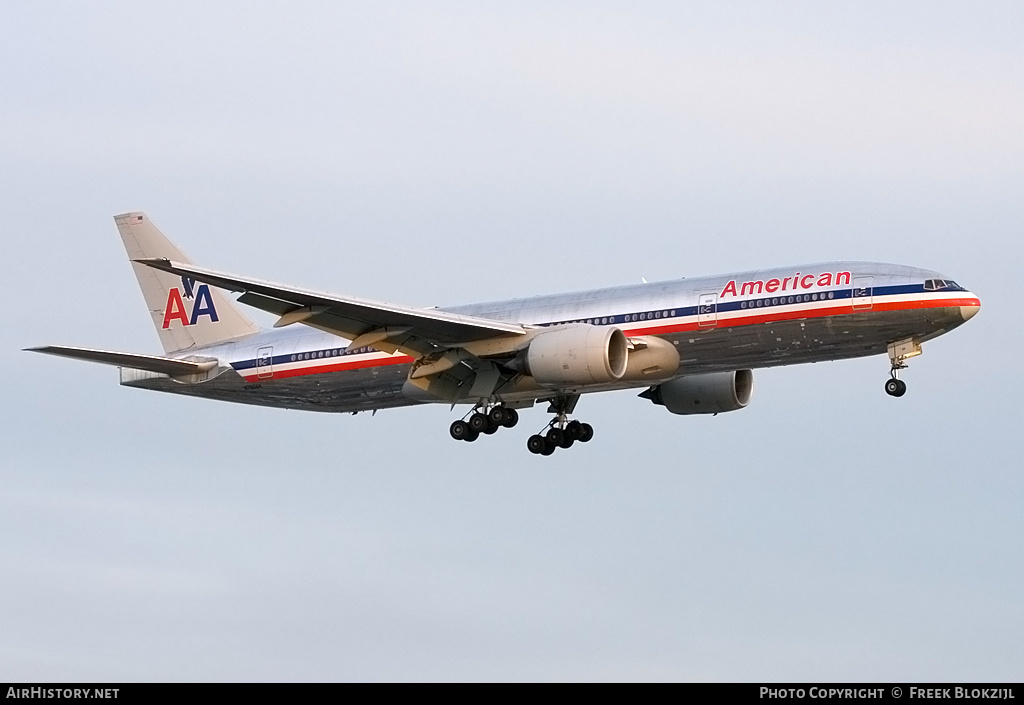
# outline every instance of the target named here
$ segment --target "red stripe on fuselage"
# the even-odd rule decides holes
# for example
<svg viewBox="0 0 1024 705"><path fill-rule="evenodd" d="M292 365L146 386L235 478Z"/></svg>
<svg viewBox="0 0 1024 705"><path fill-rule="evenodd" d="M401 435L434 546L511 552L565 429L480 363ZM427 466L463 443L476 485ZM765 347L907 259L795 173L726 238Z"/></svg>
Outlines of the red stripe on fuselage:
<svg viewBox="0 0 1024 705"><path fill-rule="evenodd" d="M343 371L410 363L415 359L410 356L406 355L398 355L390 357L358 360L344 362L340 361L324 364L310 365L302 368L280 369L280 365L274 367L272 376L260 377L255 368L251 368L242 375L247 381L255 381L285 378L332 372ZM312 358L308 362L313 363Z"/></svg>
<svg viewBox="0 0 1024 705"><path fill-rule="evenodd" d="M738 316L733 316L734 312L728 312L730 317L717 318L712 325L700 325L695 321L666 326L654 326L622 329L627 336L658 335L690 331L709 331L724 327L734 327L780 321L807 319L876 311L887 311L980 306L980 300L974 299L917 300L894 302L877 302L869 307L854 309L849 301L842 305L787 311L763 312L767 309L741 309Z"/></svg>

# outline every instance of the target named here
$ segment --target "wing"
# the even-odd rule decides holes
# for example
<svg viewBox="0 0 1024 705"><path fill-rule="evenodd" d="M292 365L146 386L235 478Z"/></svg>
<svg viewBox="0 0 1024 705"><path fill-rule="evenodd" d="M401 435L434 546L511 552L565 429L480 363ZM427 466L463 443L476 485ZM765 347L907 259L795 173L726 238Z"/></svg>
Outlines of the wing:
<svg viewBox="0 0 1024 705"><path fill-rule="evenodd" d="M498 336L525 336L526 327L516 324L454 314L437 310L419 309L313 291L247 278L159 258L134 260L146 265L164 271L198 280L223 289L242 293L238 301L280 316L275 328L299 322L350 339L352 347L371 346L386 352L402 351L420 357L441 348L450 348Z"/></svg>
<svg viewBox="0 0 1024 705"><path fill-rule="evenodd" d="M63 346L43 346L45 347L27 348L26 351L36 352L111 365L165 374L176 377L204 372L217 366L217 360L194 362L164 357Z"/></svg>

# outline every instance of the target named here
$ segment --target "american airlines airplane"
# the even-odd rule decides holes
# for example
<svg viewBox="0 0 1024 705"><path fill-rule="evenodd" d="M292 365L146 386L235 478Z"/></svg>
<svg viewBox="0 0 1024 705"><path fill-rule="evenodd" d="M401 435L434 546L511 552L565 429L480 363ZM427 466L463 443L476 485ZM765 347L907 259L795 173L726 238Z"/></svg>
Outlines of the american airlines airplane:
<svg viewBox="0 0 1024 705"><path fill-rule="evenodd" d="M907 386L898 376L908 359L922 353L922 344L957 327L978 313L980 300L953 280L935 272L904 266L864 262L832 262L443 308L413 308L281 285L195 266L142 212L132 212L114 217L165 352L162 356L58 346L29 350L120 367L121 385L234 402L317 411L354 413L422 403L465 404L471 410L449 426L452 438L468 441L518 424L518 410L546 401L552 419L526 442L531 453L546 455L594 437L591 425L570 418L582 393L644 387L639 395L675 414L714 414L745 408L751 399L754 368L887 354L891 369L884 391L895 398L904 395ZM279 317L272 329L262 329L247 317L238 303L264 310ZM235 302L224 291L242 293Z"/></svg>

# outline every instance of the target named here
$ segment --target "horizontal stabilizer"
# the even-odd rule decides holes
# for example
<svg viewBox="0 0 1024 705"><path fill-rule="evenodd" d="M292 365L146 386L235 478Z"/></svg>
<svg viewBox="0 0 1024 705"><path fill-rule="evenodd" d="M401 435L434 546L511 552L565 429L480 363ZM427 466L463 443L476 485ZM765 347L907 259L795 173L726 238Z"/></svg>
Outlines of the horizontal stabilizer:
<svg viewBox="0 0 1024 705"><path fill-rule="evenodd" d="M147 355L62 346L46 346L26 349L26 351L38 352L52 355L153 372L176 377L204 372L218 366L217 360L197 362Z"/></svg>

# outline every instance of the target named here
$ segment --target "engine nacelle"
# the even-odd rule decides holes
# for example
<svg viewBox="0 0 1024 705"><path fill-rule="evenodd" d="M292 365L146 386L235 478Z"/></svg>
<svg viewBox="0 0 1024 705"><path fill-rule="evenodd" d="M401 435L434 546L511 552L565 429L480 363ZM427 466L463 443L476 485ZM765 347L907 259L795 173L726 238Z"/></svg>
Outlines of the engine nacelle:
<svg viewBox="0 0 1024 705"><path fill-rule="evenodd" d="M751 397L753 386L753 374L751 370L737 370L737 371L700 374L677 378L643 392L640 396L649 399L655 404L662 405L671 413L683 415L696 414L714 414L741 409L747 406Z"/></svg>
<svg viewBox="0 0 1024 705"><path fill-rule="evenodd" d="M539 385L548 387L597 384L617 381L625 375L628 359L628 342L623 332L616 327L579 324L538 334L531 342L524 355L525 371L534 378Z"/></svg>

